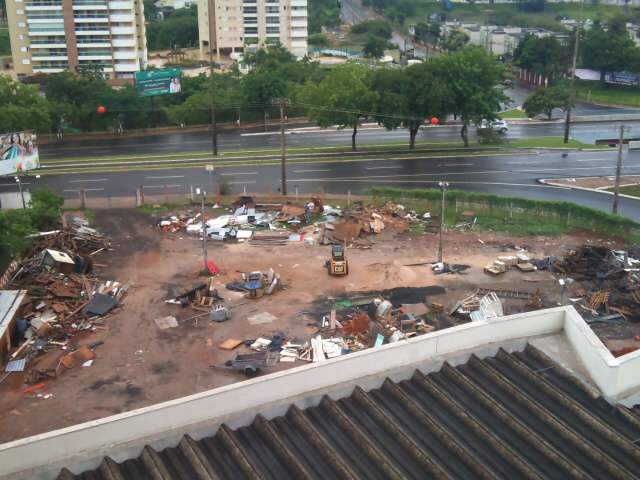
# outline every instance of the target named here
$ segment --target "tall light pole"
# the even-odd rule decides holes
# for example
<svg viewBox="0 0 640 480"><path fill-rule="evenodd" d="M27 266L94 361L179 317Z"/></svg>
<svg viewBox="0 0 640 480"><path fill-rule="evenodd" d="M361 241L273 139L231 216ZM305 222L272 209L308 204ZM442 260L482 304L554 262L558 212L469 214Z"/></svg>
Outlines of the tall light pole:
<svg viewBox="0 0 640 480"><path fill-rule="evenodd" d="M580 32L580 26L576 24L575 32L574 53L573 51L572 68L570 74L571 83L570 100L566 110L565 124L564 135L564 142L566 145L569 141L570 131L571 114L572 106L575 100L576 93L575 88L575 74L577 62L578 51Z"/></svg>
<svg viewBox="0 0 640 480"><path fill-rule="evenodd" d="M288 98L280 98L275 101L279 104L280 110L280 132L281 154L281 191L282 195L287 196L286 170L287 153L286 142L285 129L286 107L288 103Z"/></svg>
<svg viewBox="0 0 640 480"><path fill-rule="evenodd" d="M21 198L22 206L23 210L26 209L26 205L20 177L18 176L14 176L15 180L18 185Z"/></svg>
<svg viewBox="0 0 640 480"><path fill-rule="evenodd" d="M440 228L439 236L438 259L438 263L443 263L443 235L444 227L445 205L445 196L446 190L450 183L444 182L439 182L438 185L441 189L442 194L441 203Z"/></svg>
<svg viewBox="0 0 640 480"><path fill-rule="evenodd" d="M619 195L621 171L622 167L622 158L624 138L624 132L625 128L621 123L620 128L619 137L618 154L616 166L616 172L615 181L613 202L612 209L612 214L617 215L618 213Z"/></svg>
<svg viewBox="0 0 640 480"><path fill-rule="evenodd" d="M216 112L214 94L214 85L213 68L212 51L210 47L209 52L209 64L210 88L209 92L210 114L210 118L212 137L212 150L213 156L218 156L217 133L217 129Z"/></svg>
<svg viewBox="0 0 640 480"><path fill-rule="evenodd" d="M204 270L207 271L208 267L207 244L207 226L205 218L205 203L206 191L203 189L202 191L198 188L196 193L201 194L201 206L202 228L203 239L202 244L203 254Z"/></svg>

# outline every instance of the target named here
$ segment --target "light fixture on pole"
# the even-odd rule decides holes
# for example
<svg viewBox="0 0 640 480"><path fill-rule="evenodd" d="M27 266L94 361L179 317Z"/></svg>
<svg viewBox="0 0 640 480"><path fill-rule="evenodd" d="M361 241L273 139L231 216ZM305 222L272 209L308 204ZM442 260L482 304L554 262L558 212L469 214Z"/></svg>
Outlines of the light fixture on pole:
<svg viewBox="0 0 640 480"><path fill-rule="evenodd" d="M438 185L440 188L442 193L441 202L440 228L439 238L438 257L438 263L443 263L443 233L444 227L445 205L445 194L449 184L448 182L439 182Z"/></svg>

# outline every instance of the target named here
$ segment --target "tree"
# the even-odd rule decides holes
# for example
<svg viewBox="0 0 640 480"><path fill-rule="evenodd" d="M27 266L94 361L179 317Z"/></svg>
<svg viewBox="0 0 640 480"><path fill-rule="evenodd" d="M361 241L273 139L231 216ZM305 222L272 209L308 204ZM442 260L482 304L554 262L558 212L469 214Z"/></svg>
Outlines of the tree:
<svg viewBox="0 0 640 480"><path fill-rule="evenodd" d="M545 114L551 120L553 110L557 108L566 111L572 104L570 90L563 85L559 85L551 87L545 88L540 88L528 96L522 106L528 117L532 118L541 114Z"/></svg>
<svg viewBox="0 0 640 480"><path fill-rule="evenodd" d="M388 47L388 42L381 38L370 35L367 39L363 47L363 53L365 57L375 59L382 57L386 48Z"/></svg>
<svg viewBox="0 0 640 480"><path fill-rule="evenodd" d="M326 47L330 44L328 39L324 33L317 33L309 35L308 40L309 45L312 45L318 47Z"/></svg>
<svg viewBox="0 0 640 480"><path fill-rule="evenodd" d="M337 124L340 129L348 127L352 129L352 150L356 151L356 137L359 125L361 120L368 117L375 109L378 98L377 93L371 89L369 82L371 70L365 66L357 64L346 64L333 68L319 84L308 83L301 92L300 99L306 105L309 118L314 119L322 128Z"/></svg>
<svg viewBox="0 0 640 480"><path fill-rule="evenodd" d="M310 36L322 32L322 27L331 28L335 28L340 26L340 0L310 0L308 3L308 26Z"/></svg>
<svg viewBox="0 0 640 480"><path fill-rule="evenodd" d="M150 23L147 29L147 44L150 51L171 49L175 46L184 48L187 47L194 47L198 45L198 26L197 9L193 7L177 9L172 14L167 16L164 20Z"/></svg>
<svg viewBox="0 0 640 480"><path fill-rule="evenodd" d="M392 35L392 27L387 21L381 20L367 20L351 27L350 33L358 35L363 34L369 36L373 36L388 40Z"/></svg>
<svg viewBox="0 0 640 480"><path fill-rule="evenodd" d="M441 44L443 49L448 52L454 52L459 50L465 46L470 40L469 35L464 32L460 30L453 30L443 37Z"/></svg>
<svg viewBox="0 0 640 480"><path fill-rule="evenodd" d="M37 87L23 84L20 82L11 80L9 76L0 76L0 132L12 132L24 130L35 130L38 132L45 132L49 131L51 123L48 102L39 95Z"/></svg>
<svg viewBox="0 0 640 480"><path fill-rule="evenodd" d="M415 26L414 38L425 43L436 44L439 42L441 35L441 26L437 23L431 22L427 23L421 22Z"/></svg>
<svg viewBox="0 0 640 480"><path fill-rule="evenodd" d="M449 91L448 101L452 112L461 118L463 124L460 133L465 145L469 146L468 135L468 127L470 123L480 124L482 120L493 120L502 103L506 102L510 99L498 87L500 82L504 77L504 67L482 48L477 46L468 46L455 53L439 57L433 61L437 76L445 80Z"/></svg>
<svg viewBox="0 0 640 480"><path fill-rule="evenodd" d="M527 34L519 44L514 52L514 59L517 65L536 74L542 75L548 78L555 78L565 71L568 64L569 56L567 49L561 45L558 39L554 36L540 37L531 34Z"/></svg>
<svg viewBox="0 0 640 480"><path fill-rule="evenodd" d="M581 52L582 63L585 67L594 69L600 71L600 76L601 82L604 82L606 74L618 71L625 70L635 57L636 48L633 41L629 36L623 20L617 19L610 23L608 30L605 30L599 22L595 22L592 28L586 32L584 40L581 44Z"/></svg>
<svg viewBox="0 0 640 480"><path fill-rule="evenodd" d="M434 64L432 62L412 65L403 70L397 69L379 69L374 72L372 78L372 86L379 96L376 118L378 122L390 130L403 126L409 130L409 148L414 149L417 134L421 126L432 117L445 118L448 111L448 99L450 95L447 79L439 75L434 68Z"/></svg>

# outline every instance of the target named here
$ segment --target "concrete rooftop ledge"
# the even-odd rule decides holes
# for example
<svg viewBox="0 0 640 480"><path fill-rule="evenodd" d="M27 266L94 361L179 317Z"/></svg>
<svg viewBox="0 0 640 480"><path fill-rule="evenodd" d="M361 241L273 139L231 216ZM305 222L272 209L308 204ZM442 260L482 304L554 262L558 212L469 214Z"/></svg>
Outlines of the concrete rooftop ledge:
<svg viewBox="0 0 640 480"><path fill-rule="evenodd" d="M489 321L469 323L380 347L366 350L318 363L314 363L120 414L0 445L0 479L40 479L55 478L63 466L77 473L97 467L104 456L108 455L117 461L139 455L144 445L148 444L158 449L176 445L185 433L197 439L213 434L223 422L233 428L249 424L258 413L270 418L283 414L291 403L304 406L318 402L323 394L336 392L336 386L353 389L357 385L371 389L371 378L382 380L392 372L409 371L431 361L437 369L445 359L473 351L486 351L485 356L500 344L520 341L522 346L528 338L563 332L594 383L608 400L615 400L640 387L640 350L615 359L573 307L567 306L513 315Z"/></svg>

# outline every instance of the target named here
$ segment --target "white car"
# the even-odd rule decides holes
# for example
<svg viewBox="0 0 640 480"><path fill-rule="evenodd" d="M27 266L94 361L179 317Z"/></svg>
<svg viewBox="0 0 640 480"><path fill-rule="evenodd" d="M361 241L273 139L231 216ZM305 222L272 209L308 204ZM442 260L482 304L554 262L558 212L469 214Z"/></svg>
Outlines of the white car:
<svg viewBox="0 0 640 480"><path fill-rule="evenodd" d="M507 133L509 129L508 123L504 120L500 119L489 121L483 120L478 128L481 129L487 129L489 128L501 134Z"/></svg>

